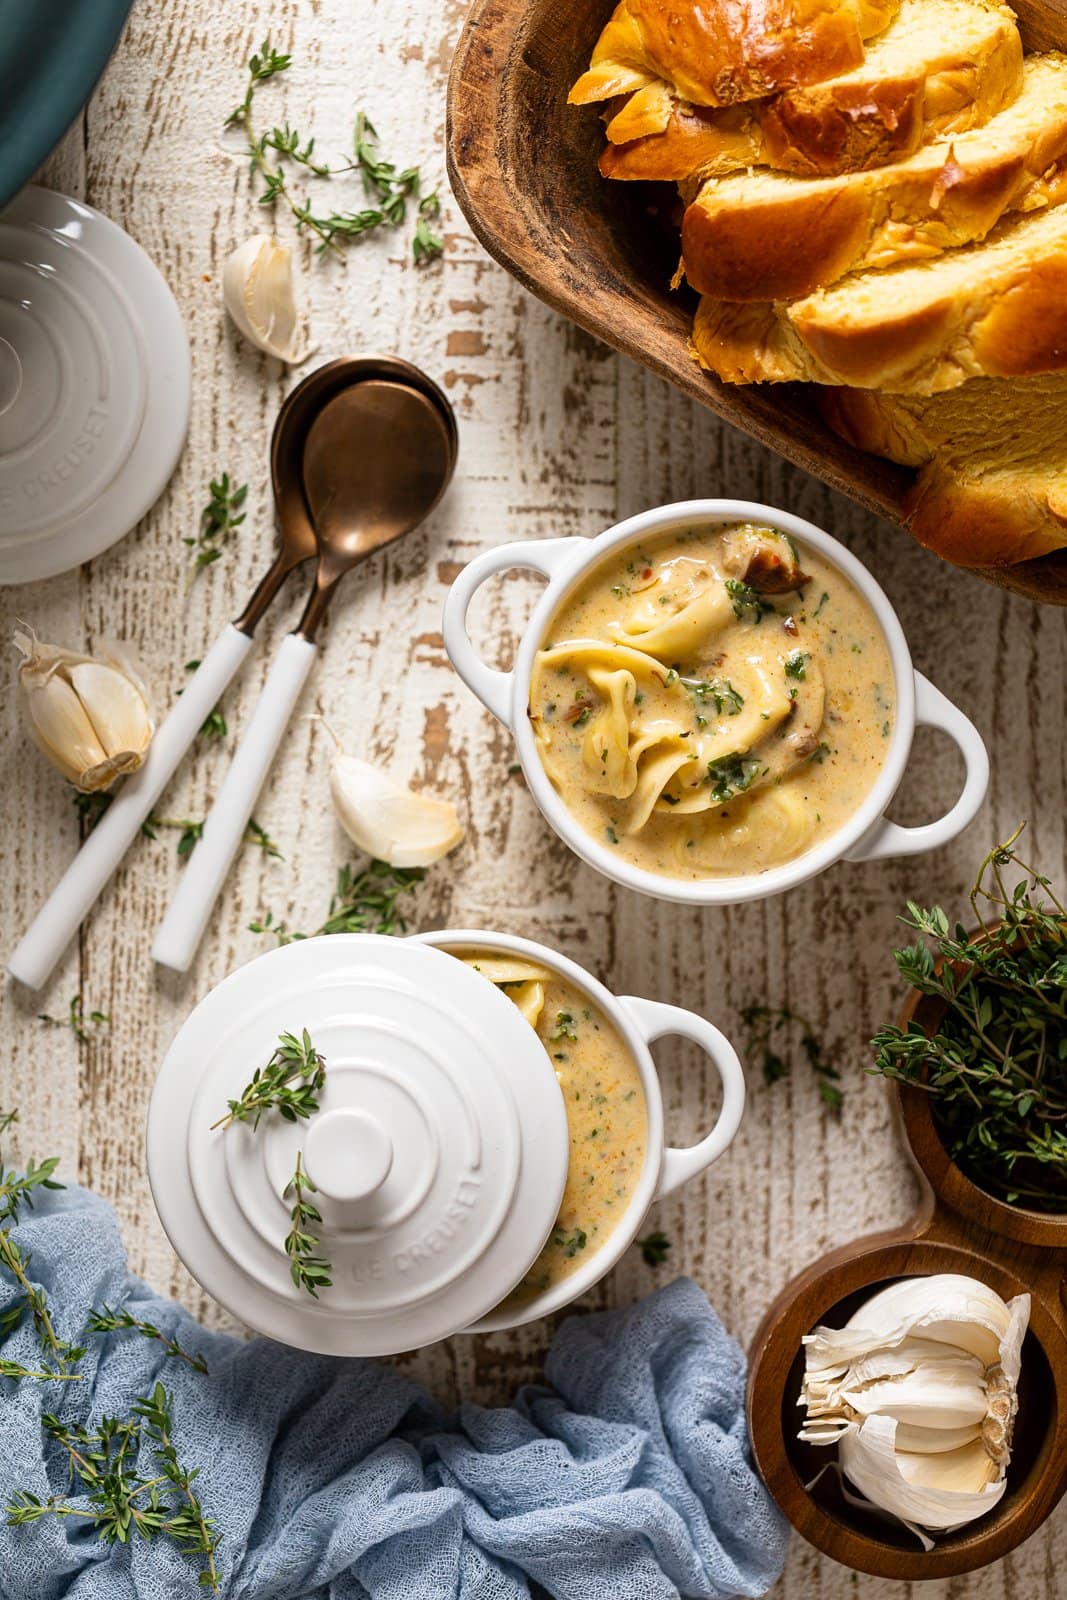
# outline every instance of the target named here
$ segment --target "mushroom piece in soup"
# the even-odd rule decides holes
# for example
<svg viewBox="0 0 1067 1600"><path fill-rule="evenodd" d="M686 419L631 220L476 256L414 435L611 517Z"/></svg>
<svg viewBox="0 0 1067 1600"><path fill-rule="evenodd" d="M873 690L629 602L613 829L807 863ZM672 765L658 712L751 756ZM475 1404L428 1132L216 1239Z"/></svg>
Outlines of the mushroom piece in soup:
<svg viewBox="0 0 1067 1600"><path fill-rule="evenodd" d="M644 1166L647 1144L647 1110L640 1070L623 1038L582 990L546 966L497 950L461 948L448 951L502 989L533 1026L554 1067L564 1101L569 1131L569 1165L565 1189L555 1225L537 1260L501 1307L518 1310L574 1272L609 1238L628 1207Z"/></svg>
<svg viewBox="0 0 1067 1600"><path fill-rule="evenodd" d="M830 562L772 527L738 524L676 531L614 553L591 570L557 611L533 666L529 709L540 758L563 803L585 831L632 865L655 875L691 880L756 874L790 861L837 831L861 805L882 767L894 724L895 686L887 642L870 606Z"/></svg>

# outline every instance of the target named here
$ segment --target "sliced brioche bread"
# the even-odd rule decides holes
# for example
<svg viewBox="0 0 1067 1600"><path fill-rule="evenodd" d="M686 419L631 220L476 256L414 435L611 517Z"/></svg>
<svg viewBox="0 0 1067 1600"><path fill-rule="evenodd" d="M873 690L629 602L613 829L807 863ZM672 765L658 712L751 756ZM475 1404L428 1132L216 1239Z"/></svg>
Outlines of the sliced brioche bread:
<svg viewBox="0 0 1067 1600"><path fill-rule="evenodd" d="M661 78L622 100L607 123L608 143L599 161L604 177L682 181L697 175L710 178L753 165L766 165L801 174L830 175L883 165L907 156L927 142L979 126L1014 98L1022 79L1022 48L1013 12L995 0L904 0L894 21L867 45L863 63L813 85L785 90L763 100L717 110L679 99Z"/></svg>
<svg viewBox="0 0 1067 1600"><path fill-rule="evenodd" d="M727 300L786 300L805 296L852 271L929 257L984 237L1007 211L1037 209L1067 195L1067 57L1057 54L1027 58L1021 94L984 127L925 147L902 163L831 178L807 179L762 169L707 182L685 213L682 233L684 274L698 292Z"/></svg>
<svg viewBox="0 0 1067 1600"><path fill-rule="evenodd" d="M851 444L920 470L904 504L909 528L924 545L956 564L997 570L1067 547L1067 375L1052 374L1018 380L982 379L934 396L903 396L842 388L821 390L821 406L830 425Z"/></svg>
<svg viewBox="0 0 1067 1600"><path fill-rule="evenodd" d="M590 68L573 86L569 102L585 105L664 84L673 95L695 105L728 105L766 95L784 86L814 83L859 65L863 59L863 40L882 31L898 9L899 0L748 0L740 6L733 0L620 0L594 48ZM663 104L654 93L647 97L650 105Z"/></svg>
<svg viewBox="0 0 1067 1600"><path fill-rule="evenodd" d="M938 392L978 376L1026 376L1067 369L1067 204L1002 222L986 240L916 264L854 274L834 286L788 304L738 304L702 297L694 324L693 347L696 358L725 381L746 383L801 380L919 394Z"/></svg>

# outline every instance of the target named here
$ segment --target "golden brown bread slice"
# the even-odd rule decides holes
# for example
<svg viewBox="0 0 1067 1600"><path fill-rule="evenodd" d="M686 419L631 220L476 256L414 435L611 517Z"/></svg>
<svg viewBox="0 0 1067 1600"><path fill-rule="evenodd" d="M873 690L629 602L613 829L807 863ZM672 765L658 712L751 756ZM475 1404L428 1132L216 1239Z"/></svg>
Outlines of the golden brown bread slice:
<svg viewBox="0 0 1067 1600"><path fill-rule="evenodd" d="M1051 54L1027 58L1020 96L982 128L925 147L906 160L886 167L829 178L807 179L762 169L706 182L685 214L682 232L684 273L691 285L701 293L726 300L785 300L803 297L853 271L927 257L984 237L1006 212L1039 208L1067 196L1067 56Z"/></svg>
<svg viewBox="0 0 1067 1600"><path fill-rule="evenodd" d="M958 565L999 569L1067 548L1067 376L1060 373L1015 380L981 379L934 396L905 396L842 388L821 390L820 403L829 424L845 439L860 448L921 470L904 503L908 526L922 544Z"/></svg>
<svg viewBox="0 0 1067 1600"><path fill-rule="evenodd" d="M605 177L682 181L698 173L706 178L761 164L803 174L830 175L882 165L906 157L927 142L981 125L1015 97L1022 80L1022 48L1013 12L995 0L903 0L897 17L866 48L863 63L812 85L786 89L763 100L714 110L674 98L662 82L627 97L607 123L608 142L599 166Z"/></svg>
<svg viewBox="0 0 1067 1600"><path fill-rule="evenodd" d="M694 325L693 350L697 361L729 383L804 381L922 394L944 390L977 376L1026 376L1067 369L1067 204L1004 221L983 242L947 252L926 262L854 274L836 285L787 304L740 304L701 298Z"/></svg>
<svg viewBox="0 0 1067 1600"><path fill-rule="evenodd" d="M659 107L665 123L672 94L694 105L728 105L766 95L783 86L817 82L861 63L864 39L882 31L896 11L901 0L741 0L620 0L594 48L590 68L573 86L569 102L586 105L636 91L640 97L637 109Z"/></svg>

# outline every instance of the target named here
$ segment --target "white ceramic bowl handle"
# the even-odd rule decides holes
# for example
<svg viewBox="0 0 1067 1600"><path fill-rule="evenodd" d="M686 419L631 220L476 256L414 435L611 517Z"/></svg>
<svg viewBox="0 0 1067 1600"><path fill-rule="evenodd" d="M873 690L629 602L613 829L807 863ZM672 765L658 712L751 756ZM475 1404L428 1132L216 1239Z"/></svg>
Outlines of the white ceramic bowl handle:
<svg viewBox="0 0 1067 1600"><path fill-rule="evenodd" d="M963 755L965 766L965 785L955 805L941 818L922 826L904 827L882 817L848 855L850 861L863 861L916 854L933 849L951 840L966 828L974 818L985 796L989 780L989 757L981 736L969 719L939 690L917 671L915 677L916 705L916 723L941 729L951 737Z"/></svg>
<svg viewBox="0 0 1067 1600"><path fill-rule="evenodd" d="M665 1036L680 1036L695 1043L709 1056L719 1075L723 1093L722 1105L717 1120L709 1133L696 1145L686 1148L665 1147L659 1183L653 1198L659 1200L670 1194L715 1162L730 1146L739 1128L745 1107L746 1089L744 1074L738 1056L727 1038L712 1024L696 1014L680 1007L631 996L620 998L648 1045Z"/></svg>
<svg viewBox="0 0 1067 1600"><path fill-rule="evenodd" d="M443 634L446 650L459 676L495 717L509 728L512 674L487 667L475 650L467 630L467 617L474 594L493 575L504 570L533 570L549 578L578 546L587 551L589 541L579 536L565 538L516 542L485 552L466 566L451 586L444 607Z"/></svg>

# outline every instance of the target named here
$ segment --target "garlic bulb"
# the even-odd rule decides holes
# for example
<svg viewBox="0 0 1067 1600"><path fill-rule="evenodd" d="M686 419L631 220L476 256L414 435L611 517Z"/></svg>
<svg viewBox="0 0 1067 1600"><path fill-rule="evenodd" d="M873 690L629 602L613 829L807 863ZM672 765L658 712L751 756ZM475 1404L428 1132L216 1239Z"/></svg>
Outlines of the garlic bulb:
<svg viewBox="0 0 1067 1600"><path fill-rule="evenodd" d="M350 838L365 852L398 868L430 866L457 846L465 835L453 804L413 792L382 770L338 749L332 764L330 780L331 794L338 819Z"/></svg>
<svg viewBox="0 0 1067 1600"><path fill-rule="evenodd" d="M119 644L103 645L97 658L40 642L31 629L16 631L13 641L24 657L18 672L32 737L49 760L72 783L85 793L106 788L120 775L137 769L144 760L154 729L147 693L130 657Z"/></svg>
<svg viewBox="0 0 1067 1600"><path fill-rule="evenodd" d="M223 273L223 298L226 309L241 334L261 350L287 363L296 360L294 345L297 316L293 293L290 251L268 235L260 234L252 237L229 254Z"/></svg>
<svg viewBox="0 0 1067 1600"><path fill-rule="evenodd" d="M930 1549L932 1543L920 1530L951 1531L989 1512L1003 1495L1014 1419L1022 1343L1029 1317L1030 1297L1022 1294L1007 1304L984 1283L958 1274L903 1279L874 1295L840 1331L822 1326L804 1339L806 1364L800 1400L807 1413L799 1438L818 1445L837 1443L841 1472L870 1504L897 1517Z"/></svg>

